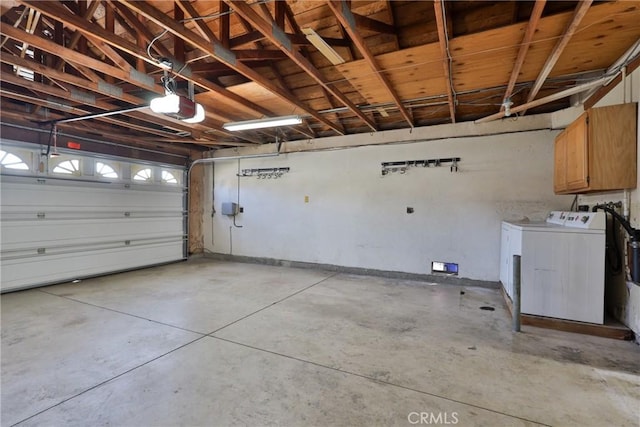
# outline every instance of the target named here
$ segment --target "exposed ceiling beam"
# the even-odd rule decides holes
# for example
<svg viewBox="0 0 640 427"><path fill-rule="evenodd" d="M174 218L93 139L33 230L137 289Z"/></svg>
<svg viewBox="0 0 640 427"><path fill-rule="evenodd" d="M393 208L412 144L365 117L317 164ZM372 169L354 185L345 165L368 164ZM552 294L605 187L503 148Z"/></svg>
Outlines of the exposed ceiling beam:
<svg viewBox="0 0 640 427"><path fill-rule="evenodd" d="M284 32L283 30L275 26L275 22L268 22L252 9L252 7L243 1L233 1L227 0L227 3L241 16L248 21L257 29L286 54L311 77L345 105L357 116L362 120L373 130L377 130L375 125L372 120L368 117L340 91L327 81L317 68L293 47L291 41Z"/></svg>
<svg viewBox="0 0 640 427"><path fill-rule="evenodd" d="M127 6L167 29L174 34L181 36L187 41L196 47L208 53L213 57L226 64L231 68L304 111L330 128L339 133L339 129L330 121L298 100L289 99L285 91L260 74L239 61L235 57L231 51L223 47L218 40L210 42L201 37L197 34L184 28L184 26L177 24L173 20L157 9L146 3L130 0L120 0Z"/></svg>
<svg viewBox="0 0 640 427"><path fill-rule="evenodd" d="M103 82L97 83L91 82L70 74L47 67L34 61L23 59L13 55L4 55L0 57L1 62L13 65L25 67L50 78L65 82L83 89L74 89L80 99L92 100L92 94L81 90L84 89L104 95L119 101L123 101L136 105L145 105L148 101L120 90L115 86ZM175 119L159 116L149 110L137 111L125 114L141 121L189 133L203 131L212 128L222 134L229 136L234 135L223 129L222 123L208 118L206 124L188 125ZM107 110L117 109L115 105L104 103L97 106ZM66 98L70 98L70 92L57 92L49 94ZM24 79L13 82L17 84L23 84ZM254 143L258 143L260 141L244 138Z"/></svg>
<svg viewBox="0 0 640 427"><path fill-rule="evenodd" d="M527 53L543 11L546 1L547 0L536 0L523 39L515 62L512 71L503 99L506 100L510 98L518 78ZM502 105L501 109L505 107Z"/></svg>
<svg viewBox="0 0 640 427"><path fill-rule="evenodd" d="M592 88L600 86L604 84L608 81L608 78L602 78L597 80L570 88L542 98L537 99L521 105L511 108L511 114L519 113L528 109L533 108L568 97L575 94L583 92ZM475 124L488 122L505 117L505 112L499 112L474 121Z"/></svg>
<svg viewBox="0 0 640 427"><path fill-rule="evenodd" d="M212 42L218 40L214 33L204 21L200 19L195 19L197 20L193 21L197 29L201 34L205 38ZM183 12L187 14L193 18L197 18L200 16L192 4L188 1L180 0L175 3Z"/></svg>
<svg viewBox="0 0 640 427"><path fill-rule="evenodd" d="M90 114L93 112L79 106L75 106L69 105L55 99L38 97L39 96L30 96L18 93L5 89L0 89L0 94L4 97L12 98L13 99L66 113L70 113L79 116ZM156 135L162 137L175 137L175 133L141 126L130 122L121 120L111 117L101 117L93 120L102 121L113 125ZM44 117L36 116L34 111L34 117L39 117L35 119L41 122L45 120ZM48 86L51 90L55 88ZM50 120L49 116L47 119Z"/></svg>
<svg viewBox="0 0 640 427"><path fill-rule="evenodd" d="M284 2L284 6L285 17L289 24L292 29L293 33L297 34L302 35L301 29L295 18L294 14L288 4ZM327 90L323 87L321 87L323 96L329 105L332 109L336 107L331 96ZM346 131L339 114L335 113L334 115L336 124L341 130L341 134L346 134ZM304 46L300 46L300 50L303 56L305 56L309 61L313 61L312 60L307 47L303 45ZM341 34L343 34L343 30L340 26Z"/></svg>
<svg viewBox="0 0 640 427"><path fill-rule="evenodd" d="M220 16L219 21L219 39L221 44L226 48L230 48L230 15L229 6L222 0L218 0L218 8Z"/></svg>
<svg viewBox="0 0 640 427"><path fill-rule="evenodd" d="M271 63L269 67L274 75L279 84L291 98L297 99L296 95L291 91L275 63ZM304 121L302 125L292 126L293 129L309 138L316 138L315 134L309 125L308 121ZM276 4L276 14L282 14L283 21L285 15L282 6L283 2L277 2ZM265 3L261 3L260 5L266 16L270 17L270 11ZM251 26L245 19L241 19L241 22L247 31L251 31ZM254 44L258 50L263 50L262 42L256 41ZM279 50L277 51L284 55L284 52ZM278 3L281 6L277 6Z"/></svg>
<svg viewBox="0 0 640 427"><path fill-rule="evenodd" d="M364 16L351 12L353 17L353 21L352 21L359 30L367 30L379 33L396 35L396 28L392 25Z"/></svg>
<svg viewBox="0 0 640 427"><path fill-rule="evenodd" d="M615 78L608 80L602 88L595 88L586 94L586 101L583 103L585 110L592 107L607 94L616 87L616 85L622 81L622 73L617 73ZM610 71L620 67L620 65L632 58L631 54L640 46L640 38L621 58L622 62L618 61L608 69L605 75L609 73ZM640 55L627 64L625 73L627 76L632 73L638 68L640 67Z"/></svg>
<svg viewBox="0 0 640 427"><path fill-rule="evenodd" d="M284 31L285 29L285 15L286 5L287 7L286 1L280 2L276 1L278 2L275 2L275 10L274 12L276 25Z"/></svg>
<svg viewBox="0 0 640 427"><path fill-rule="evenodd" d="M194 18L199 17L198 13L190 2L183 0L176 4L179 4L187 14ZM218 40L215 35L208 26L206 26L202 20L196 20L196 25L200 26L202 31L211 42ZM271 68L283 89L285 90L289 98L295 99L295 95L288 89L287 85L285 85L279 72L272 64ZM260 49L262 47L259 42L255 42L259 50L249 51L250 52L263 52L267 53L271 51ZM311 139L315 135L309 135L308 133L303 134ZM238 60L243 58L237 56ZM234 51L234 55L239 52ZM284 60L284 55L280 58ZM281 54L283 52L276 51ZM229 6L225 3L226 6Z"/></svg>
<svg viewBox="0 0 640 427"><path fill-rule="evenodd" d="M20 139L25 141L38 140L38 134L43 131L33 124L42 120L42 117L31 114L25 114L25 110L17 110L10 108L6 103L2 105L2 122L0 131L5 135L11 133L14 139ZM145 149L150 149L156 152L159 147L157 137L155 140L137 139L135 147L131 146L131 138L126 136L120 135L110 132L110 134L106 128L99 130L109 137L104 139L110 143L117 142L133 149L132 153L138 153L134 150ZM70 123L65 125L65 133L72 129L73 136L58 133L58 147L62 146L61 138L74 139L85 139L91 141L96 141L96 135L87 133L86 123ZM162 152L175 155L186 156L195 151L200 151L200 147L204 147L204 145L196 147L174 144L168 144L162 147ZM34 131L38 132L31 138L19 138L26 132L32 132ZM49 111L49 118L58 118L57 113ZM13 126L20 123L24 128L20 129ZM6 121L4 120L9 118L12 122Z"/></svg>
<svg viewBox="0 0 640 427"><path fill-rule="evenodd" d="M159 66L154 59L148 57L146 50L139 47L135 44L86 21L70 13L60 5L53 2L41 2L30 0L20 0L20 2L32 7L39 9L44 13L89 36L95 37L115 47L158 67ZM191 76L186 68L180 76L205 89L212 91L245 108L264 115L271 115L270 111L216 84L198 76ZM182 31L186 31L182 25L175 22L164 14L162 14L163 20L175 27L181 27ZM157 10L141 2L127 2L121 2L130 5L133 3L137 6ZM195 34L200 40L202 45L210 49L209 43ZM133 76L122 77L107 73L108 74L126 81L131 80ZM163 89L154 84L153 90L160 93L164 93ZM81 55L84 59L88 57ZM89 64L79 61L85 65ZM139 76L137 80L144 76Z"/></svg>
<svg viewBox="0 0 640 427"><path fill-rule="evenodd" d="M100 1L94 0L87 8L82 15L82 19L90 20L94 14L100 4ZM82 37L82 33L76 31L71 37L65 47L72 50L75 49L79 42ZM96 81L98 76L90 70L85 69L88 67L82 67L82 69L78 69L81 73L91 80ZM55 67L58 71L62 70L64 66L65 62L64 57L59 57Z"/></svg>
<svg viewBox="0 0 640 427"><path fill-rule="evenodd" d="M527 98L527 104L533 100L534 100L545 81L560 57L571 38L578 28L581 21L588 11L592 3L592 0L583 0L578 2L577 6L571 19L563 34L557 42L535 81L533 86ZM526 109L521 111L523 115L526 111Z"/></svg>
<svg viewBox="0 0 640 427"><path fill-rule="evenodd" d="M161 87L151 80L143 79L133 79L130 74L116 67L107 64L100 60L89 57L76 51L59 45L48 39L29 34L22 30L13 27L3 22L0 22L0 33L16 40L25 40L30 44L53 55L62 57L68 62L88 67L96 71L127 81L135 82L137 86L156 93L164 93Z"/></svg>
<svg viewBox="0 0 640 427"><path fill-rule="evenodd" d="M454 91L452 85L452 77L450 71L452 60L448 47L448 38L445 29L445 19L443 11L443 0L434 0L434 8L436 20L439 42L445 79L447 80L446 89L447 87L447 94L449 105L449 109L452 123L456 123L455 112L455 106Z"/></svg>
<svg viewBox="0 0 640 427"><path fill-rule="evenodd" d="M237 48L254 42L263 40L267 38L264 34L259 31L252 31L230 39L229 44L230 48ZM300 34L284 33L289 39L292 45L309 45L311 44L302 33ZM336 38L322 37L328 44L332 46L349 47L349 43L347 40Z"/></svg>
<svg viewBox="0 0 640 427"><path fill-rule="evenodd" d="M389 94L398 108L403 117L412 128L414 124L409 114L387 76L375 57L367 45L366 42L354 24L355 22L354 15L350 10L348 2L344 1L329 0L328 5L340 23L345 29L353 42L359 50L368 64Z"/></svg>
<svg viewBox="0 0 640 427"><path fill-rule="evenodd" d="M113 0L108 0L108 3L117 10L120 15L142 36L148 44L155 37L143 22L128 8L117 1ZM152 49L157 51L162 56L167 57L171 57L171 52L158 40L153 44Z"/></svg>
<svg viewBox="0 0 640 427"><path fill-rule="evenodd" d="M117 107L107 102L97 99L92 93L79 89L75 89L69 92L58 88L40 83L28 81L20 77L9 75L4 75L2 81L24 88L31 90L39 94L44 94L57 97L65 100L70 105L77 104L95 107L107 111L116 109ZM168 127L178 131L185 131L191 133L198 133L194 128L183 123L176 119L166 118L157 118L152 124ZM82 109L87 113L91 113L92 111Z"/></svg>

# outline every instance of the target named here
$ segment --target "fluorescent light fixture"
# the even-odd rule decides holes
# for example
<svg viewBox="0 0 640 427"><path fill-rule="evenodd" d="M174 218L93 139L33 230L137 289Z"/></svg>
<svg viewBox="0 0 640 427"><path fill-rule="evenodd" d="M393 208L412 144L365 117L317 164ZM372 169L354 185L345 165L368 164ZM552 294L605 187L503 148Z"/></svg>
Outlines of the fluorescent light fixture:
<svg viewBox="0 0 640 427"><path fill-rule="evenodd" d="M337 65L345 63L345 60L319 35L311 28L302 28L301 30L305 35L308 41L330 61L333 65Z"/></svg>
<svg viewBox="0 0 640 427"><path fill-rule="evenodd" d="M188 98L174 94L168 94L163 97L155 98L151 100L150 105L151 110L156 113L160 113L174 116L187 123L198 123L204 120L205 116L204 109L202 105L193 101Z"/></svg>
<svg viewBox="0 0 640 427"><path fill-rule="evenodd" d="M291 116L287 116L268 118L236 122L230 122L223 125L223 129L230 131L238 131L263 128L295 125L302 123L302 118L296 114Z"/></svg>

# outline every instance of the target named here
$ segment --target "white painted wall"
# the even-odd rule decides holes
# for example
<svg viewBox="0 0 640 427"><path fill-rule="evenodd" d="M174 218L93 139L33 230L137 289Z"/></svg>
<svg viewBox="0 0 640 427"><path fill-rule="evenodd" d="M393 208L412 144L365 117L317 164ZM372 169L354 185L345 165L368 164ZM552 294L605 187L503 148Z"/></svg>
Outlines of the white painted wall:
<svg viewBox="0 0 640 427"><path fill-rule="evenodd" d="M552 189L553 167L553 140L558 131L547 130L512 132L519 125L512 120L491 124L495 131L504 128L510 133L486 136L473 136L402 144L369 146L332 151L289 153L276 158L246 159L240 161L240 168L290 167L292 172L279 179L240 178L240 204L246 210L235 219L242 228L235 228L231 219L220 214L222 202L236 201L238 185L238 160L221 161L215 164L215 217L205 220L205 248L211 252L423 274L430 273L431 260L459 263L460 276L480 280L497 281L499 277L500 222L504 219L528 218L541 221L550 209L570 209L571 196L555 196ZM412 168L405 174L381 175L381 162L426 159L441 157L461 157L459 173L451 173L447 165L437 168ZM374 137L378 143L400 141L398 131L344 137L349 145L364 145ZM415 129L411 136L429 135L429 128ZM533 121L552 123L549 117L528 119ZM319 147L324 143L321 139L307 142ZM449 125L449 134L456 134L457 125ZM406 207L413 207L416 213L406 214ZM204 206L211 206L210 195ZM437 132L447 132L442 126ZM309 204L303 201L309 195Z"/></svg>
<svg viewBox="0 0 640 427"><path fill-rule="evenodd" d="M620 320L635 332L636 336L640 336L640 286L625 280L624 274L607 280L607 303L610 310ZM637 69L627 77L625 83L618 84L611 92L594 106L598 107L620 104L626 102L640 102L640 69ZM638 182L636 188L630 191L630 222L634 228L640 228L640 167L638 171ZM585 195L579 197L579 203L591 205L607 202L623 201L623 192L608 192ZM640 150L637 150L638 158L637 164L640 166ZM637 136L638 142L637 147L640 147L640 132ZM637 122L640 123L640 112Z"/></svg>

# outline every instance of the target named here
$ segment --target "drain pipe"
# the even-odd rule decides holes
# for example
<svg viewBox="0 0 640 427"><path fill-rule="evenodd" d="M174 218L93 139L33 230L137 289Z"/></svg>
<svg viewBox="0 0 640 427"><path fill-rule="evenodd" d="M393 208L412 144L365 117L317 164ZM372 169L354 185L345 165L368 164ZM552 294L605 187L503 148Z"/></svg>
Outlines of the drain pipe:
<svg viewBox="0 0 640 427"><path fill-rule="evenodd" d="M630 240L631 254L631 280L636 283L640 283L640 229L633 228L628 220L611 208L605 205L595 205L592 209L592 211L602 210L612 215L615 220L617 220L629 236Z"/></svg>
<svg viewBox="0 0 640 427"><path fill-rule="evenodd" d="M228 156L197 159L190 164L187 172L186 195L186 208L187 212L186 233L186 241L187 247L186 254L188 259L190 247L189 225L190 191L190 178L193 167L199 164L212 164L219 161L259 158L276 157L280 155L280 145L277 145L278 151L272 153L268 153L249 155Z"/></svg>

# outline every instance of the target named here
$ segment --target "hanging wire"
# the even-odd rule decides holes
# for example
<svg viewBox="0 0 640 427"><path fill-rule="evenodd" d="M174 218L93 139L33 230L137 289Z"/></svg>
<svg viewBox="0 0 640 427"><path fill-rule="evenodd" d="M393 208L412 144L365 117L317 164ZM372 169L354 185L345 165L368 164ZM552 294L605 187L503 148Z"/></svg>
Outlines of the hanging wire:
<svg viewBox="0 0 640 427"><path fill-rule="evenodd" d="M168 31L166 28L164 31L157 36L152 40L150 42L147 48L147 54L149 58L159 63L161 62L162 57L158 56L159 57L154 57L151 52L151 49L154 43L159 39L165 35Z"/></svg>

